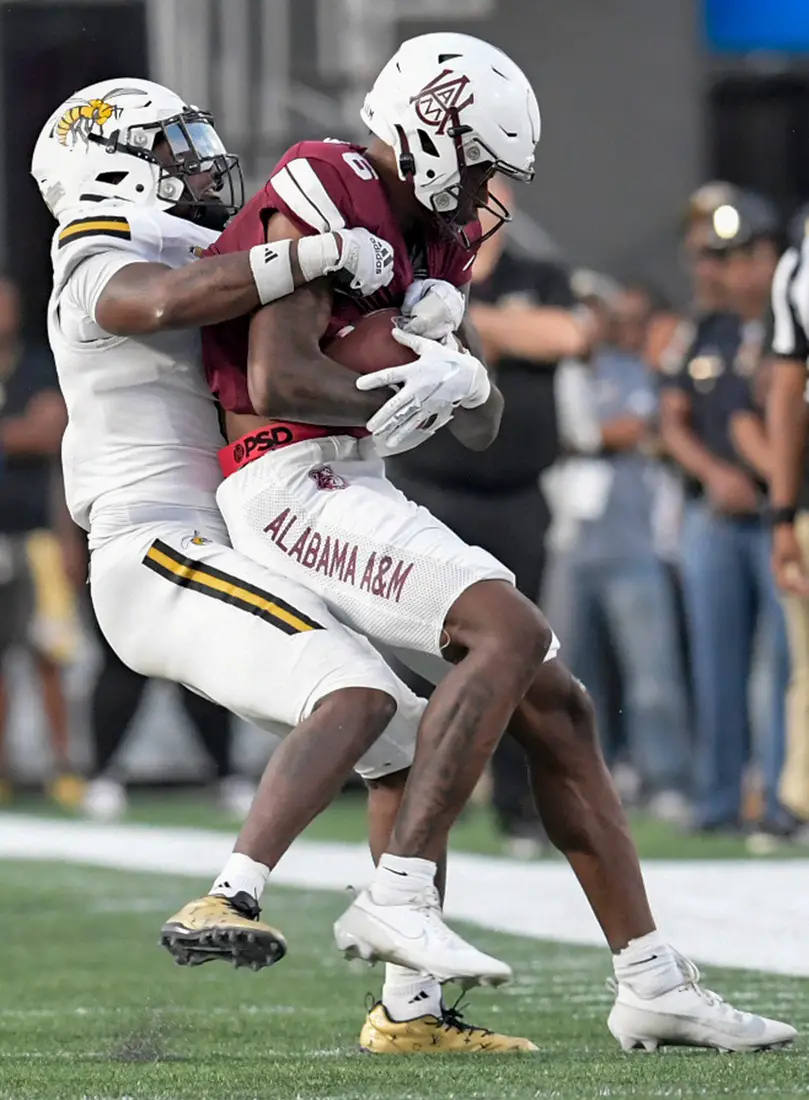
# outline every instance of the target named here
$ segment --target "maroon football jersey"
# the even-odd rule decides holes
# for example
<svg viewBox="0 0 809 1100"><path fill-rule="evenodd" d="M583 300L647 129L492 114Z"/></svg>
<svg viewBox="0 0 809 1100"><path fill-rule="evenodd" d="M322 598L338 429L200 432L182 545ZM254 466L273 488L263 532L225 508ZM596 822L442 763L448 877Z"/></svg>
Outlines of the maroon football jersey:
<svg viewBox="0 0 809 1100"><path fill-rule="evenodd" d="M364 313L381 308L401 306L406 289L417 278L440 278L461 287L470 281L475 249L466 249L441 233L438 226L425 238L423 256L411 256L392 212L384 186L359 145L331 140L299 142L282 157L264 188L249 201L210 248L208 255L243 251L266 241L266 223L274 211L284 214L306 235L347 228L363 227L388 241L394 249L394 275L391 283L371 297L359 300L337 291L334 296L334 311L324 338L324 344L343 326L356 320ZM246 381L249 316L203 329L203 359L210 388L224 409L239 413L253 412ZM480 236L479 222L467 227L467 234L473 242Z"/></svg>

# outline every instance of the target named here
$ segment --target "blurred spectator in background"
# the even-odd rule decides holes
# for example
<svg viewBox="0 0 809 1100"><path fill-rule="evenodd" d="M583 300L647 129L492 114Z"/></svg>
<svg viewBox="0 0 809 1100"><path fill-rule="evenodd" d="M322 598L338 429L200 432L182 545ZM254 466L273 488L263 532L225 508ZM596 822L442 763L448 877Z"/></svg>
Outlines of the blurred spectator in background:
<svg viewBox="0 0 809 1100"><path fill-rule="evenodd" d="M0 275L0 608L0 661L15 647L24 647L30 655L39 684L40 696L48 727L51 752L49 792L56 800L72 808L82 798L82 784L72 772L68 740L68 716L60 666L71 657L74 640L71 636L72 605L52 527L52 481L66 416L52 360L47 350L26 346L21 336L22 316L19 292L11 279ZM0 669L0 794L10 794L8 763L4 744L9 704L5 680Z"/></svg>
<svg viewBox="0 0 809 1100"><path fill-rule="evenodd" d="M538 599L545 559L545 538L551 517L539 483L540 474L554 462L559 452L553 377L558 360L585 352L590 336L589 314L578 314L566 271L553 262L517 258L504 249L506 238L501 231L483 243L475 259L470 313L506 401L502 424L496 441L485 453L470 452L444 431L418 448L388 461L389 476L411 499L428 508L467 542L486 548L516 574L518 589L532 600ZM498 821L513 854L527 856L538 853L543 838L530 793L523 751L507 736L492 759L493 802ZM505 181L496 176L489 190L509 208L514 202ZM481 211L484 233L491 225L490 215Z"/></svg>
<svg viewBox="0 0 809 1100"><path fill-rule="evenodd" d="M610 310L604 344L595 354L591 366L601 438L599 454L575 463L565 487L576 499L579 521L575 539L562 558L571 616L562 635L571 667L589 686L603 730L607 728L602 656L593 623L602 622L614 647L622 689L622 715L628 760L642 780L641 792L651 812L662 819L683 825L690 819L690 758L684 678L678 643L673 592L654 545L653 514L660 464L651 456L654 448L653 424L657 409L656 388L642 356L654 307L652 293L638 285L621 291ZM604 745L609 762L615 762L610 744Z"/></svg>
<svg viewBox="0 0 809 1100"><path fill-rule="evenodd" d="M704 262L704 251L714 239L713 218L716 211L723 206L733 205L739 193L735 186L725 181L709 181L701 186L690 195L684 218L682 247L684 260L690 274L692 294L691 307L691 317L726 309L726 293L720 268L710 261Z"/></svg>
<svg viewBox="0 0 809 1100"><path fill-rule="evenodd" d="M693 339L684 356L665 362L661 403L662 434L667 449L684 471L687 497L682 544L683 582L688 616L695 694L697 734L697 827L706 830L737 830L741 825L743 781L751 750L748 689L756 624L764 623L772 659L770 719L764 738L763 770L766 793L765 825L777 830L781 815L773 766L784 740L784 699L789 672L783 617L769 570L770 532L764 515L765 487L763 479L736 450L730 430L734 413L744 406L761 353L769 286L778 256L778 219L770 204L759 196L737 191L708 215L689 227L688 248L694 269L698 308Z"/></svg>

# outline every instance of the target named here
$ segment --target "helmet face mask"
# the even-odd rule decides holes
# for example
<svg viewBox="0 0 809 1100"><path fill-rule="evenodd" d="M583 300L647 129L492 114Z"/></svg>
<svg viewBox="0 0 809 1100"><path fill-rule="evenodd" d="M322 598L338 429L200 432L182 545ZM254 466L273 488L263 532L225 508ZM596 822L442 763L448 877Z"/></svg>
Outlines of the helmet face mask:
<svg viewBox="0 0 809 1100"><path fill-rule="evenodd" d="M394 149L400 179L412 179L415 196L436 218L440 227L460 243L470 247L464 227L475 219L477 210L486 205L496 220L487 237L511 217L503 204L487 196L486 182L497 173L527 183L534 177L534 151L540 135L540 114L531 85L518 67L500 50L471 36L449 33L422 35L405 43L383 69L366 99L361 116L374 134Z"/></svg>
<svg viewBox="0 0 809 1100"><path fill-rule="evenodd" d="M495 152L479 139L474 137L466 144L463 140L463 135L470 132L470 127L460 127L449 130L449 135L461 139L456 141L459 170L459 182L449 186L437 196L431 196L432 209L442 229L465 248L478 247L492 236L505 224L511 221L511 213L500 199L489 193L488 184L498 173L521 182L530 182L534 177L533 169L521 171L498 159ZM485 210L490 214L493 225L471 245L464 227L476 219L480 210ZM447 194L455 203L451 213L442 213L439 200Z"/></svg>
<svg viewBox="0 0 809 1100"><path fill-rule="evenodd" d="M243 179L238 157L227 153L216 131L210 114L188 105L168 89L142 79L92 85L76 93L56 110L41 132L34 151L31 170L50 209L59 220L68 211L84 203L107 201L153 206L217 230L244 204Z"/></svg>
<svg viewBox="0 0 809 1100"><path fill-rule="evenodd" d="M207 112L191 109L149 125L131 129L124 140L115 133L105 147L113 145L115 151L146 159L160 166L156 190L159 198L172 205L169 212L214 229L222 229L226 223L241 207L244 201L244 184L239 159L236 155L228 154L214 127L212 116Z"/></svg>

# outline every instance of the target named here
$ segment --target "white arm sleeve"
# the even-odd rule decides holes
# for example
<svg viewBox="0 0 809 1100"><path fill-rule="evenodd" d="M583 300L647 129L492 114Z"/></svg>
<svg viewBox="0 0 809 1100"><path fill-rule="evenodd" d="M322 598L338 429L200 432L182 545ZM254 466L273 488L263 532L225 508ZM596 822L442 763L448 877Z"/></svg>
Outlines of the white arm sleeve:
<svg viewBox="0 0 809 1100"><path fill-rule="evenodd" d="M773 280L771 295L774 321L772 349L778 355L806 362L809 358L809 339L807 333L807 322L809 318L809 267L803 253L791 248L781 258Z"/></svg>

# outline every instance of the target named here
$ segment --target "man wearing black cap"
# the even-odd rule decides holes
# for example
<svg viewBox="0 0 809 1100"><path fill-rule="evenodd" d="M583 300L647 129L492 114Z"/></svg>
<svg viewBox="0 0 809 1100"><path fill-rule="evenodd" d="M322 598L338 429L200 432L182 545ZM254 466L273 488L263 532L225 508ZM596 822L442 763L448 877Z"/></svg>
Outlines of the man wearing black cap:
<svg viewBox="0 0 809 1100"><path fill-rule="evenodd" d="M696 825L709 830L738 828L741 816L742 782L750 746L747 694L754 634L760 614L766 617L774 664L771 713L765 749L766 817L778 816L777 771L771 765L784 741L784 701L788 672L783 618L769 570L770 534L764 515L765 481L738 455L730 431L735 411L749 406L749 387L761 354L768 287L778 256L778 218L768 201L752 193L736 192L712 212L695 252L695 265L705 283L715 289L714 308L696 319L692 343L680 360L670 363L663 378L661 421L664 443L685 474L687 501L682 543L683 575L693 669L698 739Z"/></svg>
<svg viewBox="0 0 809 1100"><path fill-rule="evenodd" d="M771 347L774 359L767 404L770 473L771 517L773 524L773 572L783 595L789 631L792 676L789 689L786 758L781 780L781 795L785 806L802 821L809 821L809 453L806 446L809 415L805 399L809 358L809 203L797 212L790 227L791 246L781 259L772 286L773 328Z"/></svg>

